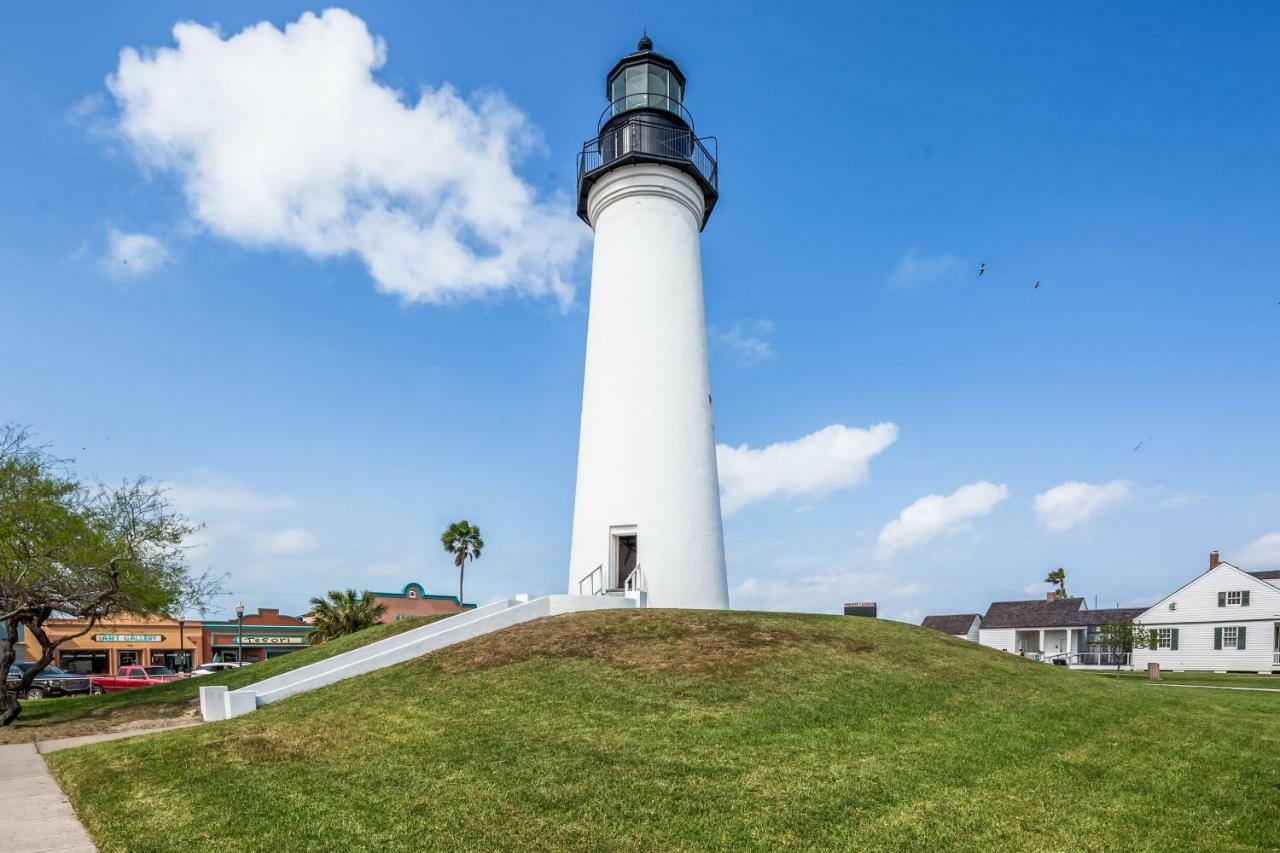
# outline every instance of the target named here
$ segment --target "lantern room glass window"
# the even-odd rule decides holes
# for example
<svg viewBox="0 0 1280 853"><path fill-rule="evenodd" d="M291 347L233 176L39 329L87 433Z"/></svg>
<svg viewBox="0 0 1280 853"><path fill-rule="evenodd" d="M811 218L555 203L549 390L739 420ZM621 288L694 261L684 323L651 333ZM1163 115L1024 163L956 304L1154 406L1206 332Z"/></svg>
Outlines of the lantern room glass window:
<svg viewBox="0 0 1280 853"><path fill-rule="evenodd" d="M623 68L610 82L610 98L613 116L627 110L649 107L679 114L682 97L680 82L666 68L646 63Z"/></svg>

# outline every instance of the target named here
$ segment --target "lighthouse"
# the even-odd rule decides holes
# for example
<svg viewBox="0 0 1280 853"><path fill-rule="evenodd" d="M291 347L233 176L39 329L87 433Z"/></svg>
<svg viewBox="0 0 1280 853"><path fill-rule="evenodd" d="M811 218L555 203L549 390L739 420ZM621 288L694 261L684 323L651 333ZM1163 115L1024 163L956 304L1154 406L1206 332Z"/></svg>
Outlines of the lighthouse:
<svg viewBox="0 0 1280 853"><path fill-rule="evenodd" d="M683 101L688 81L675 61L656 52L646 34L633 52L621 58L606 76L607 105L578 159L578 214L595 232L568 592L572 594L623 594L638 598L648 606L723 609L729 606L719 495L699 237L718 199L717 145L714 137L699 137Z"/></svg>

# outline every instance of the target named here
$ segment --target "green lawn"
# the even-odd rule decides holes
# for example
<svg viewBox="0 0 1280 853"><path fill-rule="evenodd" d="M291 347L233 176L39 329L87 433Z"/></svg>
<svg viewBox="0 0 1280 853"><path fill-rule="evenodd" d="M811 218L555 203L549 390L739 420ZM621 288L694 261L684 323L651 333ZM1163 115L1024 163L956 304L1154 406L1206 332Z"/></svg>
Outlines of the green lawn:
<svg viewBox="0 0 1280 853"><path fill-rule="evenodd" d="M383 850L462 849L689 850L698 849L1239 850L1280 848L1280 696L1263 693L1165 689L1042 665L904 624L842 617L644 610L584 613L523 625L372 674L291 698L235 720L52 754L48 760L102 851Z"/></svg>
<svg viewBox="0 0 1280 853"><path fill-rule="evenodd" d="M433 621L439 616L405 620L378 625L361 632L232 671L106 695L47 699L23 703L21 716L12 726L0 729L0 743L83 734L133 720L177 716L191 709L198 701L198 687L223 684L233 689L252 683Z"/></svg>

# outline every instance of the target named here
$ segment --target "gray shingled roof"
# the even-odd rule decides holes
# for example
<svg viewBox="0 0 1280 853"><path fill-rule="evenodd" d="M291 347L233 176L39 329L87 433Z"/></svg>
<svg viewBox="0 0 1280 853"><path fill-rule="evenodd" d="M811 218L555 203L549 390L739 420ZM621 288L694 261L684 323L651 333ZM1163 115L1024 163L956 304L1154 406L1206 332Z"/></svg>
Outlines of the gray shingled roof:
<svg viewBox="0 0 1280 853"><path fill-rule="evenodd" d="M1270 570L1266 571L1247 572L1249 574L1264 581L1280 580L1280 570Z"/></svg>
<svg viewBox="0 0 1280 853"><path fill-rule="evenodd" d="M933 615L926 617L921 624L922 626L948 634L957 635L967 634L978 614Z"/></svg>
<svg viewBox="0 0 1280 853"><path fill-rule="evenodd" d="M1110 622L1127 621L1144 612L1148 608L1120 608L1093 610L1084 609L1084 598L1072 597L1053 601L1043 600L993 602L984 616L982 623L982 628L1017 628L1076 627L1100 625Z"/></svg>

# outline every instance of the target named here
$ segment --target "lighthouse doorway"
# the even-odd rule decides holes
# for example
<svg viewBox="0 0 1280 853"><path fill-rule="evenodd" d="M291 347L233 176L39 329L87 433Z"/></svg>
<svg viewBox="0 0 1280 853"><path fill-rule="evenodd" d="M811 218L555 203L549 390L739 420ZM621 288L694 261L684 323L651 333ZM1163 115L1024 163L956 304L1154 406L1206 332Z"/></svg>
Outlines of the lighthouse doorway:
<svg viewBox="0 0 1280 853"><path fill-rule="evenodd" d="M612 536L612 549L611 560L613 567L611 589L622 589L627 579L635 569L638 563L638 537L634 527L623 530L616 530Z"/></svg>

